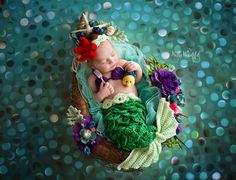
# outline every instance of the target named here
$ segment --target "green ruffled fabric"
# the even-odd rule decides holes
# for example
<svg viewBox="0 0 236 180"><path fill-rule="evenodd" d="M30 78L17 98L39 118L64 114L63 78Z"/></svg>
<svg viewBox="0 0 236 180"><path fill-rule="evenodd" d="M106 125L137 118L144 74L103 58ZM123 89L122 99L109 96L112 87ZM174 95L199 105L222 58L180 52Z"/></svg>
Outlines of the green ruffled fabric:
<svg viewBox="0 0 236 180"><path fill-rule="evenodd" d="M130 151L137 148L142 148L146 147L155 139L156 127L151 125L146 125L146 112L145 107L139 100L130 99L125 102L120 104L116 104L107 109L103 109L103 120L105 127L105 131L108 138L119 146L117 147L125 150Z"/></svg>

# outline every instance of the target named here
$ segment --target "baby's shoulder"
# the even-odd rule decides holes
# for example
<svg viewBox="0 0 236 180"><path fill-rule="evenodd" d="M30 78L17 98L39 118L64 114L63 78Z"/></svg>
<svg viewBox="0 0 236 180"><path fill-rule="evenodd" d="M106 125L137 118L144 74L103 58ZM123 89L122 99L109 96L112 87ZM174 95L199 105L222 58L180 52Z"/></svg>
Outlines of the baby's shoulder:
<svg viewBox="0 0 236 180"><path fill-rule="evenodd" d="M88 77L88 83L91 88L93 92L96 92L96 88L95 81L96 78L92 72Z"/></svg>
<svg viewBox="0 0 236 180"><path fill-rule="evenodd" d="M90 78L90 80L94 80L95 79L95 75L92 73L90 73L88 77L88 81Z"/></svg>
<svg viewBox="0 0 236 180"><path fill-rule="evenodd" d="M90 74L89 74L88 78L88 82L89 84L94 82L96 78L94 74L92 73Z"/></svg>

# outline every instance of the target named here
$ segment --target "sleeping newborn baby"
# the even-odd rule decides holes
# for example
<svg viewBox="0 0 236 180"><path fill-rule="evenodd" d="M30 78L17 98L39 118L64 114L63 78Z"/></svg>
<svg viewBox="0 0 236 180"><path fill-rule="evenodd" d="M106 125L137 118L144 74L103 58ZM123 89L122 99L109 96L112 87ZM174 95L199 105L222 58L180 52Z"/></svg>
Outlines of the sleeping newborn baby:
<svg viewBox="0 0 236 180"><path fill-rule="evenodd" d="M117 144L119 148L130 151L137 148L147 147L155 138L155 134L156 130L155 126L149 126L145 125L146 111L145 107L138 96L136 85L130 86L124 85L124 76L128 73L135 72L135 83L138 83L142 77L142 70L139 64L132 61L127 61L119 58L115 50L109 40L109 37L105 35L91 35L88 37L81 37L79 46L74 49L75 53L81 55L78 61L83 61L86 59L89 66L93 69L93 73L90 74L88 78L88 83L93 93L94 98L102 104L103 120L105 127L105 135L113 142Z"/></svg>
<svg viewBox="0 0 236 180"><path fill-rule="evenodd" d="M132 61L128 61L121 59L117 56L116 52L109 41L105 39L99 46L96 51L96 57L92 59L88 60L88 64L91 68L96 70L102 74L102 77L97 77L95 72L89 75L88 82L92 89L95 99L99 101L99 102L103 101L108 98L111 99L119 93L133 94L134 96L138 96L136 86L127 87L123 85L122 80L124 76L126 71L130 72L135 71L136 75L136 80L135 78L136 83L140 81L142 77L142 71L140 66L136 63Z"/></svg>

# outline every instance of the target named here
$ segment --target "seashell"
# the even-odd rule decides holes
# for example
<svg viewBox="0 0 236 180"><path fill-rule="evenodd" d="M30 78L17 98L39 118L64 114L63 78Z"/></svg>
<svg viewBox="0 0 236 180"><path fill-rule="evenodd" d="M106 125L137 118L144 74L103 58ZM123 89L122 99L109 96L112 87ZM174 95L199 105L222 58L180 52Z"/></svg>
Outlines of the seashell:
<svg viewBox="0 0 236 180"><path fill-rule="evenodd" d="M105 33L109 36L112 36L115 32L116 29L112 26L108 26L110 27L107 27L107 33Z"/></svg>

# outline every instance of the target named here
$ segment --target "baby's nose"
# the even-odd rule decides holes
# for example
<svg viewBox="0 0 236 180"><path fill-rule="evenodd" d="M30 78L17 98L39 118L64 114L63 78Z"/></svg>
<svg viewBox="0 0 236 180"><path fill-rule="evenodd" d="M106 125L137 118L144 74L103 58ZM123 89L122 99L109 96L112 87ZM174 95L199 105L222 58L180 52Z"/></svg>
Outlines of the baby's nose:
<svg viewBox="0 0 236 180"><path fill-rule="evenodd" d="M113 59L112 58L108 58L107 61L110 65L111 64L113 63Z"/></svg>

